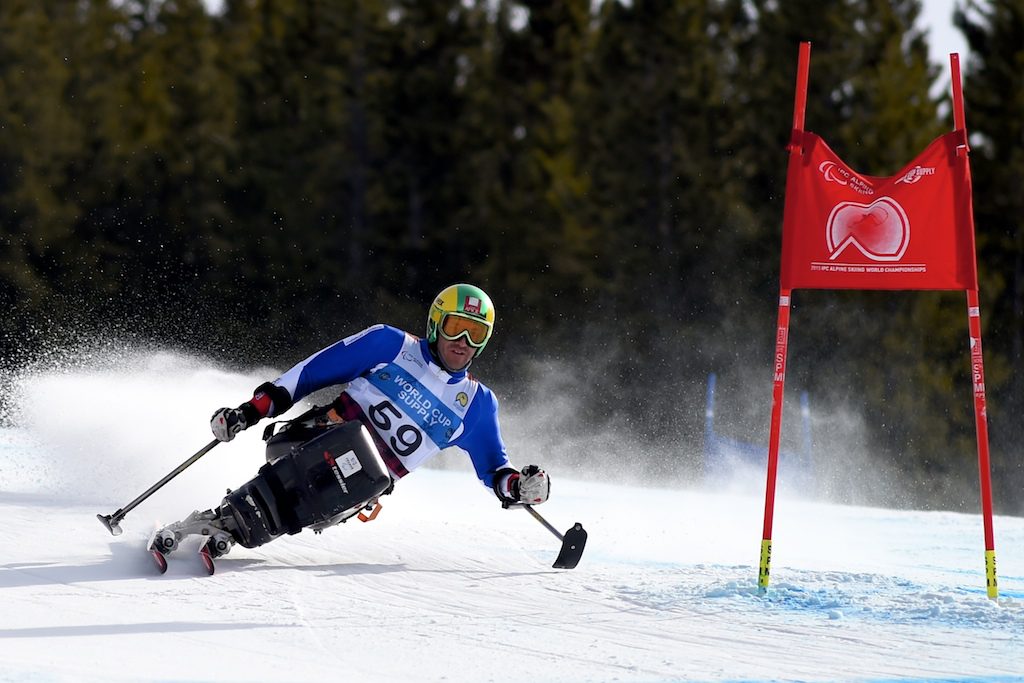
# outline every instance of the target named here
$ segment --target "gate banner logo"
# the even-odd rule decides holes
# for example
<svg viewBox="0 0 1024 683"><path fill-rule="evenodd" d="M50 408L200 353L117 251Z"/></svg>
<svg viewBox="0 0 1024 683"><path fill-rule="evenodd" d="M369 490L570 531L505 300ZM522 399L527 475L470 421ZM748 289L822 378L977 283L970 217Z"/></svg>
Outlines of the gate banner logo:
<svg viewBox="0 0 1024 683"><path fill-rule="evenodd" d="M875 177L856 173L827 146L822 137L795 129L788 168L783 234L781 286L785 289L977 289L970 173L963 131L953 131L934 140L923 152L891 177Z"/></svg>
<svg viewBox="0 0 1024 683"><path fill-rule="evenodd" d="M850 246L854 247L870 260L881 262L900 260L909 245L910 225L905 212L898 202L888 197L883 197L868 205L852 202L842 202L834 207L828 219L826 239L831 261L835 260Z"/></svg>
<svg viewBox="0 0 1024 683"><path fill-rule="evenodd" d="M835 162L829 161L824 161L818 167L826 181L833 182L842 185L847 185L848 181L842 175L849 175L846 173L837 173L838 168Z"/></svg>

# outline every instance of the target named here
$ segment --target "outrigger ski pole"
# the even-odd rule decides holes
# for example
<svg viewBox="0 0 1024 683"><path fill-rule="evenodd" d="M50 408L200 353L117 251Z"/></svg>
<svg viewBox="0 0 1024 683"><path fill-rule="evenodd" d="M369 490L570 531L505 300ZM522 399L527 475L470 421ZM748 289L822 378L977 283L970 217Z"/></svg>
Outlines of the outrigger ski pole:
<svg viewBox="0 0 1024 683"><path fill-rule="evenodd" d="M200 450L127 505L110 515L97 514L97 518L115 537L122 533L119 523L126 515L130 511L183 471L193 464L221 441L215 439Z"/></svg>
<svg viewBox="0 0 1024 683"><path fill-rule="evenodd" d="M563 535L554 527L529 504L521 504L526 510L557 538L562 542L562 547L552 567L562 569L571 569L576 567L582 556L587 539L587 533L578 521Z"/></svg>

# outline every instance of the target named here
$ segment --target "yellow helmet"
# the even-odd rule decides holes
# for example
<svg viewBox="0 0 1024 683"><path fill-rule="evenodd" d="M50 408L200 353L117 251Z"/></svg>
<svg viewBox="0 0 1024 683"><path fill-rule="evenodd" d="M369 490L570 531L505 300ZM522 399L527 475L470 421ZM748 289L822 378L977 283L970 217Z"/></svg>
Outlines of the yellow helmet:
<svg viewBox="0 0 1024 683"><path fill-rule="evenodd" d="M439 336L452 341L465 336L468 345L476 349L476 357L480 354L491 337L495 315L492 303L487 294L477 287L467 284L455 284L444 289L435 298L428 312L426 336L429 343L436 343Z"/></svg>

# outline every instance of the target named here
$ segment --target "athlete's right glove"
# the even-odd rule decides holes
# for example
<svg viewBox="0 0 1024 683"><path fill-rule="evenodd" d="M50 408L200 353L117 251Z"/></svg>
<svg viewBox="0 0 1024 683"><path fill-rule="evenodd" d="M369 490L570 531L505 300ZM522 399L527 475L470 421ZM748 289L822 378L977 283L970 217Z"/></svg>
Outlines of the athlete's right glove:
<svg viewBox="0 0 1024 683"><path fill-rule="evenodd" d="M220 408L213 415L211 419L211 430L216 439L223 442L231 441L237 434L258 421L259 416L251 404L244 404L238 408ZM252 409L245 410L247 405Z"/></svg>

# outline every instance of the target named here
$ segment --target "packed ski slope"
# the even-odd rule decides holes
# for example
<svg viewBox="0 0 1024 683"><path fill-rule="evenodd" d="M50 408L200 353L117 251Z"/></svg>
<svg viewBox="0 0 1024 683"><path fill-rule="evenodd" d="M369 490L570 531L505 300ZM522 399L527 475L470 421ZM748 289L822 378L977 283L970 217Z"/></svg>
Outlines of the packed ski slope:
<svg viewBox="0 0 1024 683"><path fill-rule="evenodd" d="M210 440L205 421L216 406L234 404L272 371L242 376L172 354L126 354L59 371L43 368L7 380L18 399L0 438L0 681L446 681L761 681L1024 680L1024 518L995 518L1001 597L995 603L985 596L980 515L844 507L781 496L777 503L772 588L762 597L755 587L763 499L683 488L655 489L616 485L613 473L553 471L553 500L538 509L558 528L582 521L591 538L577 570L553 570L559 541L523 511L504 511L453 453L442 455L444 468L421 471L399 483L377 520L284 538L258 549L236 548L209 578L189 546L173 557L167 575L157 576L143 547L154 526L217 503L226 489L247 481L263 462L257 429L219 446L126 517L124 535L112 538L94 517L120 508ZM517 464L545 459L533 453L516 457Z"/></svg>

